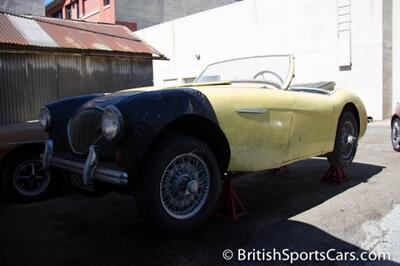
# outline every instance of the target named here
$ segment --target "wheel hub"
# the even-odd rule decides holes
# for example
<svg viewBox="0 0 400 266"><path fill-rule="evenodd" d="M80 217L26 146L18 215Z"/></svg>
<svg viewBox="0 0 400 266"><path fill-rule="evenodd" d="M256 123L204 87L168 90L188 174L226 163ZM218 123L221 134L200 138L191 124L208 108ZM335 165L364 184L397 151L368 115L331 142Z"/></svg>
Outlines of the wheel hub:
<svg viewBox="0 0 400 266"><path fill-rule="evenodd" d="M14 173L13 180L14 186L16 190L20 193L25 196L36 196L40 194L46 190L50 182L49 178L50 178L47 174L43 169L39 160L27 160L18 165Z"/></svg>
<svg viewBox="0 0 400 266"><path fill-rule="evenodd" d="M351 156L357 142L356 134L356 130L354 126L351 122L347 121L343 124L341 131L341 134L342 152L343 157L348 158Z"/></svg>
<svg viewBox="0 0 400 266"><path fill-rule="evenodd" d="M199 185L197 181L195 180L191 180L187 185L187 189L185 189L191 193L191 194L195 194L198 193L199 187Z"/></svg>
<svg viewBox="0 0 400 266"><path fill-rule="evenodd" d="M347 143L349 144L353 144L355 142L356 138L354 136L350 135L347 137Z"/></svg>

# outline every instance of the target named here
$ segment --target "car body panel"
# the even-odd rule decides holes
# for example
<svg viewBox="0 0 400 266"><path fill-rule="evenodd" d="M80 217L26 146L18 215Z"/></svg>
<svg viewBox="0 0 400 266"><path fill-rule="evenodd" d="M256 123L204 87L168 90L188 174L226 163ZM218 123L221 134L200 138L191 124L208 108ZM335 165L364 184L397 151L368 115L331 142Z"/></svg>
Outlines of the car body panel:
<svg viewBox="0 0 400 266"><path fill-rule="evenodd" d="M55 114L64 114L62 119L56 118L56 127L59 132L55 134L55 150L60 142L60 137L65 137L68 120L85 108L105 108L109 105L114 105L120 112L124 120L124 136L113 144L117 151L122 149L125 161L123 165L133 168L138 168L150 146L164 128L183 116L194 115L207 119L221 131L228 144L230 157L227 169L221 169L225 171L255 171L275 168L296 161L332 152L334 145L340 115L347 104L353 104L358 111L360 128L359 137L363 136L366 130L367 118L365 108L360 99L349 90L335 88L334 84L327 89L322 88L301 88L289 87L294 69L291 64L288 79L281 90L267 82L242 80L187 84L171 87L152 87L129 89L110 94L83 96L76 100L72 99L49 105L50 110L55 110ZM59 150L70 149L64 139L64 147L58 147ZM63 106L69 108L67 113L62 111ZM102 143L111 143L103 139ZM71 102L75 109L71 108Z"/></svg>
<svg viewBox="0 0 400 266"><path fill-rule="evenodd" d="M199 91L189 88L183 88L178 90L174 89L168 89L155 91L149 90L147 91L143 90L139 93L130 96L116 105L125 119L125 137L115 146L124 151L126 159L131 161L124 164L136 167L144 157L152 142L163 129L175 120L186 115L195 115L206 119L218 126L218 121L213 109L208 99Z"/></svg>
<svg viewBox="0 0 400 266"><path fill-rule="evenodd" d="M42 143L48 138L48 134L42 129L37 121L32 121L30 122L26 122L8 125L0 127L0 160L7 154L16 148L22 145L27 144L38 143Z"/></svg>
<svg viewBox="0 0 400 266"><path fill-rule="evenodd" d="M289 152L285 158L285 162L289 162L306 157L321 155L332 149L336 131L336 124L332 121L332 117L334 114L334 99L328 94L309 93L300 91L288 91L287 93L293 94L292 97L295 103L294 111L293 122L290 134Z"/></svg>
<svg viewBox="0 0 400 266"><path fill-rule="evenodd" d="M360 138L365 134L367 121L365 109L360 99L348 90L342 89L336 89L323 94L300 91L282 90L251 84L232 84L228 82L216 82L209 84L191 85L174 88L168 88L152 87L126 90L125 94L129 92L136 96L146 92L178 91L180 90L187 91L189 87L204 94L211 104L208 108L212 108L218 123L228 140L231 151L231 156L228 171L253 171L269 169L313 156L325 154L333 150L338 119L346 103L353 103L359 112L360 120ZM125 115L136 114L141 111L148 116L143 118L141 122L153 126L154 113L160 116L161 124L168 124L173 118L166 119L166 109L172 110L185 101L177 100L169 106L158 104L149 106L143 105L131 112L124 111ZM187 108L174 112L174 117L193 112ZM146 135L147 129L141 128L142 132L138 132L137 137ZM255 109L266 109L265 113L250 112ZM158 111L154 111L157 106L163 106ZM120 106L131 106L125 103ZM249 112L239 112L248 109ZM131 116L132 120L138 119ZM107 106L107 102L102 102Z"/></svg>
<svg viewBox="0 0 400 266"><path fill-rule="evenodd" d="M392 122L395 117L399 117L400 119L400 103L397 103L395 110L395 111L392 117Z"/></svg>
<svg viewBox="0 0 400 266"><path fill-rule="evenodd" d="M337 126L340 114L347 103L353 103L359 112L360 120L360 138L364 135L367 123L366 111L360 99L349 90L337 89L324 95L316 93L302 92L295 92L288 90L281 90L256 86L250 84L221 85L194 87L206 95L210 101L216 113L220 127L227 137L231 148L231 159L228 171L254 171L274 168L292 162L319 155L325 154L333 150ZM239 108L265 108L269 111L265 114L241 114L235 111Z"/></svg>
<svg viewBox="0 0 400 266"><path fill-rule="evenodd" d="M287 91L255 87L248 84L244 84L240 86L234 85L195 88L203 92L210 101L217 116L220 127L228 139L231 151L231 158L228 171L252 171L273 168L281 163L287 153L294 107L293 99L287 95ZM265 113L251 112L258 109L265 110Z"/></svg>

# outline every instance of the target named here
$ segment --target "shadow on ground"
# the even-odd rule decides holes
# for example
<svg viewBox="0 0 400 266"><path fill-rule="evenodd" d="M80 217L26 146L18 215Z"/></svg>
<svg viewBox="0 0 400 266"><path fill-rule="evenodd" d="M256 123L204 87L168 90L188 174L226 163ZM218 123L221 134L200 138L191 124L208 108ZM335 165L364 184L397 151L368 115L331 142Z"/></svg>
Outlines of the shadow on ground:
<svg viewBox="0 0 400 266"><path fill-rule="evenodd" d="M162 235L140 218L133 197L115 194L95 199L72 194L42 202L25 205L3 203L0 207L0 265L139 265L143 264L184 265L217 265L224 262L221 255L223 250L227 248L234 250L239 248L280 249L288 248L295 251L327 250L331 248L350 251L360 251L357 247L336 238L313 226L287 219L303 212L369 179L381 171L383 167L375 165L355 163L345 172L352 178L342 185L320 181L329 165L324 159L311 159L290 165L288 172L278 175L271 171L244 175L234 181L237 190L248 209L249 215L240 219L237 224L210 218L203 227L190 235L182 237L174 237Z"/></svg>

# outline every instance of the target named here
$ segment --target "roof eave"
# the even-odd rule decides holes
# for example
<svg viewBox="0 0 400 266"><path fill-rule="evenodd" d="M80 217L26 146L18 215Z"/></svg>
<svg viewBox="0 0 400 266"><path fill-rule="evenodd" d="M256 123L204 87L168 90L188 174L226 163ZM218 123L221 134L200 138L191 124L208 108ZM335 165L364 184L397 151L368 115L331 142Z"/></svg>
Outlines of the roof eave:
<svg viewBox="0 0 400 266"><path fill-rule="evenodd" d="M16 52L23 53L27 52L34 53L51 53L70 54L82 56L87 56L85 55L93 56L116 57L123 57L136 58L158 60L169 60L168 58L162 55L156 56L152 54L146 53L128 52L116 51L98 50L94 49L87 49L67 48L51 47L47 47L27 45L22 45L7 43L0 43L0 52Z"/></svg>

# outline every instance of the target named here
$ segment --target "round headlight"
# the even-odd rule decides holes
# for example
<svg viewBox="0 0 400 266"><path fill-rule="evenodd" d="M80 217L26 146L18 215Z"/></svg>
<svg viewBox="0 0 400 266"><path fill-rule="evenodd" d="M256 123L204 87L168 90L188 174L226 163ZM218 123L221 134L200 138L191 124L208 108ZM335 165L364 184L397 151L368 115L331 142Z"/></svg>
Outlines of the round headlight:
<svg viewBox="0 0 400 266"><path fill-rule="evenodd" d="M49 109L46 107L42 107L44 108L41 108L39 116L39 122L42 128L47 131L48 129L49 131L51 121L51 117Z"/></svg>
<svg viewBox="0 0 400 266"><path fill-rule="evenodd" d="M118 109L114 106L112 105L107 107L104 111L102 118L102 128L103 134L106 139L111 140L118 138L121 134L123 130L123 120L122 115Z"/></svg>

